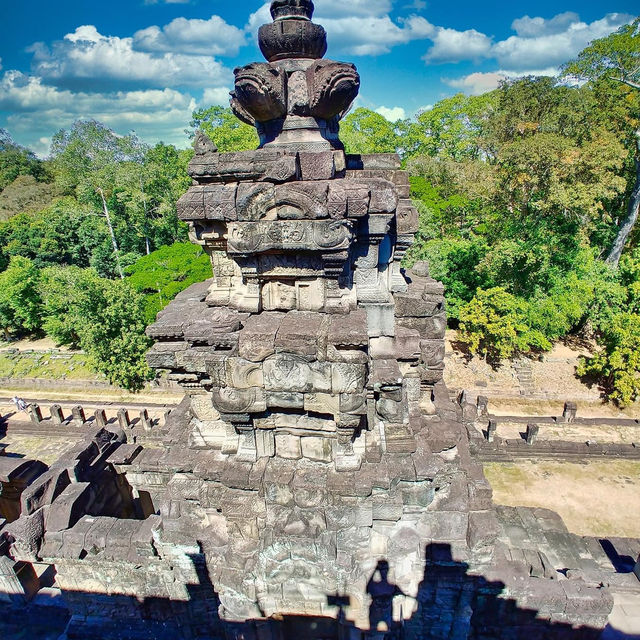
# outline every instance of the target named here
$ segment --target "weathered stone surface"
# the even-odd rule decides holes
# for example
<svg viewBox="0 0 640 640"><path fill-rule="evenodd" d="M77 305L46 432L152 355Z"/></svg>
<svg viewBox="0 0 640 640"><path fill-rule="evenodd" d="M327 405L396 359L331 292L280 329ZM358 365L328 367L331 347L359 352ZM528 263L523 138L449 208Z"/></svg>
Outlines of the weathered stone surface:
<svg viewBox="0 0 640 640"><path fill-rule="evenodd" d="M190 223L190 237L210 255L214 278L181 292L146 332L157 341L147 362L187 389L185 401L156 425L145 410L131 429L127 412L119 411L120 432L99 431L48 470L28 481L14 469L6 489L0 460L1 501L25 479L15 522L0 525L0 588L14 557L51 562L74 617L65 631L70 638L190 638L361 637L360 628L376 627L376 590L387 574L416 603L401 632L412 640L479 638L564 638L563 630L549 636L543 619L602 625L611 602L587 584L605 584L612 579L587 561L587 543L570 534L547 512L506 508L499 520L481 466L472 458L471 423L489 416L466 402L453 404L443 383L445 315L444 286L430 278L427 263L418 263L407 272L400 268L418 225L407 176L395 154L344 156L337 125L358 91L359 77L353 65L321 59L327 47L324 30L311 22L313 3L309 0L275 0L272 4L273 23L260 30L260 44L269 61L237 68L232 108L241 120L257 127L262 149L222 155L205 135L197 134L189 172L195 183L178 203L179 216ZM369 630L364 636L397 635L389 617L386 631ZM332 605L343 597L351 603L345 616ZM400 602L387 594L384 607L392 613ZM568 571L559 581L549 558ZM345 627L347 614L359 629ZM535 544L556 547L544 554Z"/></svg>
<svg viewBox="0 0 640 640"><path fill-rule="evenodd" d="M285 315L277 312L266 312L259 315L250 316L245 323L239 339L239 354L241 357L251 361L258 362L262 361L271 355L275 353L275 339L280 325Z"/></svg>

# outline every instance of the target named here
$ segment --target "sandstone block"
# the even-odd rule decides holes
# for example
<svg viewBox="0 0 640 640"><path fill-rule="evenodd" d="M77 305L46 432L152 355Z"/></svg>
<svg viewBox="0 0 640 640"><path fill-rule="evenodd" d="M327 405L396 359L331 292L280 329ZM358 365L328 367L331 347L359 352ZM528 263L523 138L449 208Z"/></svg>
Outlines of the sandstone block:
<svg viewBox="0 0 640 640"><path fill-rule="evenodd" d="M301 443L302 453L303 457L312 460L322 462L330 462L332 458L332 450L331 441L326 438L320 437L301 437Z"/></svg>
<svg viewBox="0 0 640 640"><path fill-rule="evenodd" d="M275 439L275 443L277 455L286 459L292 459L296 460L302 458L301 437L287 434L276 434Z"/></svg>

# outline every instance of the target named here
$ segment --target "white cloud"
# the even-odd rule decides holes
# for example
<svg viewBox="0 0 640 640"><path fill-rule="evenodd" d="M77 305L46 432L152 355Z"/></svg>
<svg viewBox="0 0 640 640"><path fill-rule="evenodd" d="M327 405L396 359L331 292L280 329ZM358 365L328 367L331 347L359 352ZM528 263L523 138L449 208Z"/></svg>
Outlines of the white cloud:
<svg viewBox="0 0 640 640"><path fill-rule="evenodd" d="M479 95L497 89L501 81L513 79L527 75L536 76L556 76L559 72L559 68L553 67L544 69L533 69L521 73L510 71L500 70L492 72L477 72L457 78L441 78L443 83L464 93L472 95Z"/></svg>
<svg viewBox="0 0 640 640"><path fill-rule="evenodd" d="M474 73L458 78L453 79L443 78L442 81L449 86L471 95L479 95L497 88L502 81L508 78L502 71L485 73L479 72Z"/></svg>
<svg viewBox="0 0 640 640"><path fill-rule="evenodd" d="M384 117L391 122L396 122L399 120L404 120L406 117L406 111L401 107L397 106L390 108L383 106L381 106L374 111Z"/></svg>
<svg viewBox="0 0 640 640"><path fill-rule="evenodd" d="M29 76L18 71L6 71L0 80L0 110L12 112L7 119L7 126L17 140L43 154L44 139L60 128L68 128L77 119L97 119L122 134L134 129L145 141L152 142L160 140L182 146L186 143L184 131L197 104L192 96L172 89L154 90L119 91L107 93L74 92L68 89L61 89L44 84L40 78Z"/></svg>
<svg viewBox="0 0 640 640"><path fill-rule="evenodd" d="M131 87L158 88L183 86L210 87L225 84L231 79L231 72L216 60L208 56L193 56L168 52L157 55L134 50L133 39L101 35L93 25L83 25L71 34L67 34L62 41L56 41L50 48L39 42L29 49L34 53L32 70L47 82L62 87L76 89L110 90Z"/></svg>
<svg viewBox="0 0 640 640"><path fill-rule="evenodd" d="M434 28L434 35L425 35L434 42L433 46L423 57L426 63L453 63L465 60L496 59L502 69L506 69L511 74L534 74L535 70L555 68L574 57L593 40L604 37L632 19L631 14L611 13L591 23L581 22L577 13L565 12L548 19L525 16L513 21L512 27L517 34L504 40L493 43L492 38L476 30L458 31L454 29L439 27Z"/></svg>
<svg viewBox="0 0 640 640"><path fill-rule="evenodd" d="M246 43L245 34L241 29L229 24L214 14L209 20L177 18L163 27L151 26L136 32L133 37L133 46L135 50L154 53L163 52L183 53L193 55L218 55L233 56L237 55L239 48Z"/></svg>
<svg viewBox="0 0 640 640"><path fill-rule="evenodd" d="M200 106L205 107L209 107L213 105L217 105L228 106L230 101L230 89L225 87L221 87L217 88L209 88L205 89L202 99L199 102Z"/></svg>
<svg viewBox="0 0 640 640"><path fill-rule="evenodd" d="M478 60L488 55L492 46L491 38L482 33L472 29L464 31L458 31L454 29L438 27L432 40L434 45L423 58L427 62L436 62L440 63L455 62L465 59Z"/></svg>
<svg viewBox="0 0 640 640"><path fill-rule="evenodd" d="M628 14L612 13L589 24L579 20L578 14L570 13L560 14L549 20L525 17L513 22L513 28L519 33L495 44L492 50L492 57L495 57L502 68L517 71L557 66L573 58L593 40L606 36L634 18Z"/></svg>
<svg viewBox="0 0 640 640"><path fill-rule="evenodd" d="M328 32L329 46L356 56L377 55L389 52L393 46L406 43L418 39L423 39L434 32L434 27L423 18L415 16L398 25L388 15L383 17L370 17L366 18L350 17L339 19L327 19L322 22Z"/></svg>
<svg viewBox="0 0 640 640"><path fill-rule="evenodd" d="M317 0L314 20L326 29L328 36L328 43L331 50L352 55L376 55L388 53L392 47L415 40L428 38L435 33L436 28L423 17L414 15L395 21L387 14L391 7L391 2L387 0L353 0L349 3L342 0ZM268 2L250 16L246 29L255 34L260 25L271 22Z"/></svg>
<svg viewBox="0 0 640 640"><path fill-rule="evenodd" d="M518 36L525 37L535 37L563 32L572 24L580 21L579 15L574 12L564 12L555 16L550 19L545 19L541 17L536 17L532 18L527 15L513 21L512 28Z"/></svg>

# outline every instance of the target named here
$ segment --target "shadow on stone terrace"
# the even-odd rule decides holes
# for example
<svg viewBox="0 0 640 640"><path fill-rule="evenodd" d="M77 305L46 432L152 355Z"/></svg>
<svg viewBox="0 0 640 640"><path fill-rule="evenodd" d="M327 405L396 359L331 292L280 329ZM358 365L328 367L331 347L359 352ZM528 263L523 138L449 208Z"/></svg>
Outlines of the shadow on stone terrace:
<svg viewBox="0 0 640 640"><path fill-rule="evenodd" d="M34 640L56 639L83 640L100 637L105 640L415 640L461 640L467 638L475 640L587 640L600 638L603 631L586 627L576 628L563 622L545 619L536 610L522 608L505 594L504 583L490 581L479 575L471 575L466 564L453 560L449 544L431 544L426 549L425 571L415 600L404 594L379 573L375 584L386 583L391 589L377 589L384 599L380 606L383 610L395 600L404 600L399 607L396 601L391 627L382 621L376 630L359 629L349 619L349 599L339 594L327 595L328 604L335 607L335 617L288 615L236 623L220 620L220 601L208 573L204 554L190 556L199 582L188 586L190 601L175 601L160 599L145 599L141 602L132 596L69 591L60 595L44 588L28 605L16 601L0 604L0 636L5 640L29 639ZM625 635L608 628L603 637L632 640L638 636ZM67 607L84 615L71 616ZM376 570L389 565L381 559ZM407 619L401 620L401 609Z"/></svg>

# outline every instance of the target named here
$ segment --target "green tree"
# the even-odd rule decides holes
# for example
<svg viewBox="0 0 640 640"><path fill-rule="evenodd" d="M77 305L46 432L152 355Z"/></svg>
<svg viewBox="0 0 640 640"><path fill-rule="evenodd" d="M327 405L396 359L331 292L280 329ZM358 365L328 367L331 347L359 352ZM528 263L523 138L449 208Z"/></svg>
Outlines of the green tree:
<svg viewBox="0 0 640 640"><path fill-rule="evenodd" d="M145 319L148 324L153 322L158 312L162 309L180 292L192 284L205 280L212 275L211 264L208 256L199 246L188 243L178 243L163 247L147 256L141 257L137 262L126 269L127 281L135 290L145 296Z"/></svg>
<svg viewBox="0 0 640 640"><path fill-rule="evenodd" d="M566 64L563 68L564 77L576 77L609 87L614 83L622 86L626 91L613 90L620 98L617 104L626 106L628 128L632 129L635 143L631 153L635 169L633 181L634 185L629 195L626 215L620 221L618 232L607 257L607 261L615 266L619 264L620 258L637 221L640 208L640 18L636 18L633 22L622 27L614 33L593 42L574 60Z"/></svg>
<svg viewBox="0 0 640 640"><path fill-rule="evenodd" d="M190 124L191 130L186 131L192 138L196 130L201 129L216 145L220 152L230 152L254 150L260 145L256 128L242 122L235 116L229 107L213 106L208 108L194 111Z"/></svg>
<svg viewBox="0 0 640 640"><path fill-rule="evenodd" d="M64 189L74 193L80 202L91 204L104 215L111 238L118 274L124 279L120 254L120 248L114 227L113 208L118 203L118 196L123 186L130 188L139 178L140 166L143 162L146 148L135 135L121 137L97 121L76 121L69 131L62 130L53 136L51 151L56 180ZM130 240L137 235L144 236L144 229L140 230L140 221L123 219L121 223L124 234L135 247L135 243Z"/></svg>
<svg viewBox="0 0 640 640"><path fill-rule="evenodd" d="M145 361L145 354L152 342L145 336L144 299L126 281L102 279L94 270L74 267L52 267L44 270L40 290L43 302L43 329L59 344L66 344L80 347L89 355L93 367L106 375L111 382L130 390L139 390L152 375Z"/></svg>
<svg viewBox="0 0 640 640"><path fill-rule="evenodd" d="M608 326L604 328L601 338L602 347L601 351L591 358L583 358L578 368L578 374L587 377L594 377L599 380L608 396L623 406L630 404L640 397L640 336L640 315L626 312L616 315Z"/></svg>
<svg viewBox="0 0 640 640"><path fill-rule="evenodd" d="M41 325L42 302L39 292L40 273L36 266L27 258L17 256L12 258L7 269L0 276L0 327L4 330L5 336L9 337L9 331L26 332L37 330Z"/></svg>
<svg viewBox="0 0 640 640"><path fill-rule="evenodd" d="M5 187L0 194L0 221L5 220L19 213L24 212L37 211L49 206L58 193L56 186L53 184L43 182L39 182L31 175L19 175L16 179Z"/></svg>
<svg viewBox="0 0 640 640"><path fill-rule="evenodd" d="M340 138L344 145L347 153L356 154L391 153L395 153L399 147L399 138L395 125L387 120L384 116L365 108L359 108L349 114L340 122Z"/></svg>
<svg viewBox="0 0 640 640"><path fill-rule="evenodd" d="M511 357L515 354L535 350L549 350L551 345L541 332L531 328L527 321L527 303L502 289L497 287L489 290L479 290L475 297L460 310L460 340L468 345L471 352L481 354L490 359L497 360Z"/></svg>
<svg viewBox="0 0 640 640"><path fill-rule="evenodd" d="M424 154L432 156L438 155L458 160L480 157L484 155L483 133L488 119L494 111L497 98L495 91L479 96L467 96L460 94L441 100L431 108L420 113L413 123L404 123L403 128L403 141L404 155L411 156Z"/></svg>
<svg viewBox="0 0 640 640"><path fill-rule="evenodd" d="M21 256L29 258L40 268L55 264L86 267L98 260L100 247L106 245L109 258L112 253L107 225L102 217L93 214L91 208L80 204L73 197L59 198L43 211L34 214L24 213L17 214L5 223L0 223L0 268L7 263L11 256ZM110 267L106 266L105 271L110 272Z"/></svg>
<svg viewBox="0 0 640 640"><path fill-rule="evenodd" d="M47 179L47 175L44 163L35 156L31 151L16 144L5 129L0 129L0 192L13 182L20 176L30 175L40 181Z"/></svg>

